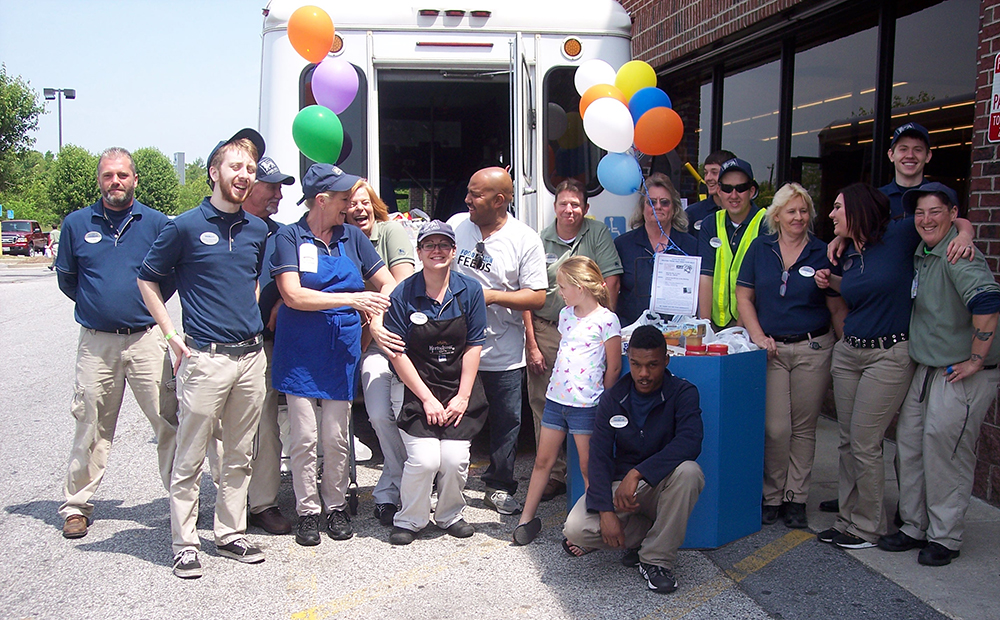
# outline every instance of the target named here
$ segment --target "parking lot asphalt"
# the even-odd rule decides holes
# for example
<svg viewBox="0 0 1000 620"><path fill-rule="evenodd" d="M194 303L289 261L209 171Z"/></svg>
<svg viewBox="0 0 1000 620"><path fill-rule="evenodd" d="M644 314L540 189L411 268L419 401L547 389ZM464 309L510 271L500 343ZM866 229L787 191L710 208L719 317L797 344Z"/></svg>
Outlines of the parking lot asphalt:
<svg viewBox="0 0 1000 620"><path fill-rule="evenodd" d="M211 530L215 493L209 477L203 478L199 525L205 576L194 581L179 580L171 572L168 502L157 476L152 432L130 394L126 395L106 476L95 498L94 522L86 538L63 540L57 511L73 429L69 412L78 328L72 317L72 302L59 293L54 275L42 266L7 263L0 270L0 350L6 363L0 378L0 539L5 587L0 590L0 618L482 618L997 618L996 584L1000 569L996 542L1000 537L1000 510L974 499L961 558L950 566L936 569L916 565L915 553L887 554L876 549L847 552L817 542L811 533L829 527L834 516L815 511L819 501L836 495L836 428L830 420L821 421L809 516L812 531L789 530L779 523L716 550L682 550L675 571L681 587L672 595L651 594L636 570L622 567L618 552L598 552L571 559L560 547L565 498L542 503L543 532L533 544L516 548L508 542L517 517L502 517L482 506L484 456L476 453L465 496L469 504L464 516L478 531L472 539L454 539L432 526L407 548L388 545L388 532L372 516L371 490L380 472L377 445L361 423L358 433L376 452L376 459L357 468L362 495L352 540L337 542L324 537L319 547L299 547L291 536L272 536L251 527L249 534L268 556L262 565L243 565L216 555ZM532 457L529 451L518 456L519 498L524 498ZM293 516L294 496L287 480L278 500L285 515ZM886 505L895 507L892 491Z"/></svg>

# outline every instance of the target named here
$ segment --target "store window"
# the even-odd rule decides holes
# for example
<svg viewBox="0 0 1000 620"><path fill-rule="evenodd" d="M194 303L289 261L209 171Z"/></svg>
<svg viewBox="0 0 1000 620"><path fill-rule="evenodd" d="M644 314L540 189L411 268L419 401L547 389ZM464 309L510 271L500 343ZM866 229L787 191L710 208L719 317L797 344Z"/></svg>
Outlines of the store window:
<svg viewBox="0 0 1000 620"><path fill-rule="evenodd" d="M556 67L546 73L543 84L545 118L541 128L545 132L544 183L551 193L558 184L567 178L575 178L585 185L589 195L595 195L601 191L596 171L598 163L605 152L587 139L579 112L580 96L577 92L574 83L575 67Z"/></svg>
<svg viewBox="0 0 1000 620"><path fill-rule="evenodd" d="M774 168L777 157L777 139L779 123L778 113L780 80L780 63L776 61L726 77L724 84L722 147L734 153L751 164L757 181L761 186L761 196L764 204L769 204L769 196L773 194ZM706 114L703 99L702 116Z"/></svg>
<svg viewBox="0 0 1000 620"><path fill-rule="evenodd" d="M711 152L711 114L713 98L712 82L709 81L701 85L700 92L700 111L699 128L697 129L699 140L698 142L699 154L697 165L699 172L703 172L701 166ZM699 190L705 190L702 186Z"/></svg>

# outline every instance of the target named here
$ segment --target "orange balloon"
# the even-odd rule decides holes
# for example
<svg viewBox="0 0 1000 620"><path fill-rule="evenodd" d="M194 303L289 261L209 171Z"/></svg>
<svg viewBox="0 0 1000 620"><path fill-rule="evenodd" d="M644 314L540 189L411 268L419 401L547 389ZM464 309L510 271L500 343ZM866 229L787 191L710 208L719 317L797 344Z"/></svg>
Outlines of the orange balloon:
<svg viewBox="0 0 1000 620"><path fill-rule="evenodd" d="M587 108L594 101L600 98L609 97L619 100L627 106L628 102L624 95L619 89L612 85L608 84L597 84L587 89L582 97L579 105L580 109L580 117L582 118Z"/></svg>
<svg viewBox="0 0 1000 620"><path fill-rule="evenodd" d="M334 24L328 13L316 6L303 6L293 12L288 21L287 27L288 37L294 49L304 58L310 62L315 63L321 62L329 53L334 40Z"/></svg>
<svg viewBox="0 0 1000 620"><path fill-rule="evenodd" d="M650 155L662 155L675 149L679 144L683 136L684 129L682 120L673 109L665 107L657 107L649 110L640 117L635 126L634 144L640 152Z"/></svg>

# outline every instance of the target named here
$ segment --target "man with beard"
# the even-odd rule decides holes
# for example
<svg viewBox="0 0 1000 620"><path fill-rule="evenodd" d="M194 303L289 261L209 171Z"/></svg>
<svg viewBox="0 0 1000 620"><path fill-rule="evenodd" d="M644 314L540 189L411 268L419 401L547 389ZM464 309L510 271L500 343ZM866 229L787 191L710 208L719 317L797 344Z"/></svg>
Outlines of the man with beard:
<svg viewBox="0 0 1000 620"><path fill-rule="evenodd" d="M149 420L156 435L159 470L164 486L169 490L177 423L177 406L170 365L163 334L147 310L135 281L142 260L168 220L166 216L134 200L137 177L131 154L123 148L110 148L101 154L96 175L102 199L65 217L60 251L55 262L59 287L75 304L75 319L81 324L72 412L76 428L64 489L65 502L59 508L65 538L85 537L94 507L89 501L103 478L127 381L140 407ZM168 297L174 292L173 277L168 271L162 283L163 296Z"/></svg>
<svg viewBox="0 0 1000 620"><path fill-rule="evenodd" d="M194 579L203 573L198 557L200 543L196 527L202 466L214 427L221 423L221 468L214 523L215 542L219 554L248 564L264 561L263 552L249 542L245 534L247 515L247 492L251 471L252 446L265 394L265 357L263 353L263 325L258 304L258 279L265 253L267 226L260 218L247 213L241 208L255 180L256 164L265 147L262 137L253 129L243 129L228 140L218 144L208 158L209 183L214 192L197 207L168 222L145 258L139 272L139 287L148 309L162 330L176 358L178 410L177 446L170 490L171 523L175 576ZM164 304L160 285L172 270L176 275L183 313L184 335L177 334Z"/></svg>

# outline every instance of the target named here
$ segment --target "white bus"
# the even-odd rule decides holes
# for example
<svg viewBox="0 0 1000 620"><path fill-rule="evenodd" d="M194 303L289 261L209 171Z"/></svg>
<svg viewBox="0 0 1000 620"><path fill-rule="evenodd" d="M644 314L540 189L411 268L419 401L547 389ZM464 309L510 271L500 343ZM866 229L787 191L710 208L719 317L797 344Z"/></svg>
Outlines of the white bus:
<svg viewBox="0 0 1000 620"><path fill-rule="evenodd" d="M337 33L331 53L351 63L359 74L359 94L340 117L349 138L351 152L339 165L348 172L368 178L386 202L402 211L413 206L442 219L464 209L467 180L474 171L486 165L510 166L515 183L514 210L517 217L538 231L553 220L554 187L564 178L575 177L587 184L593 216L624 232L624 220L634 207L635 197L620 197L601 190L595 170L603 152L585 138L578 110L579 100L573 81L576 68L585 60L601 58L617 69L630 59L630 17L614 0L461 0L456 2L385 0L354 2L322 0L270 0L264 14L259 127L268 144L267 154L299 180L311 162L300 154L292 139L291 127L298 110L314 103L309 84L314 66L296 54L287 37L287 21L294 10L307 3L321 7L332 17ZM276 219L293 222L303 211L286 199ZM297 185L288 190L291 197L301 196Z"/></svg>

